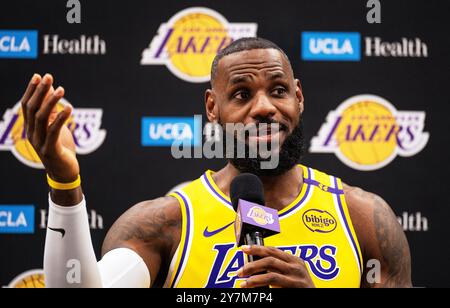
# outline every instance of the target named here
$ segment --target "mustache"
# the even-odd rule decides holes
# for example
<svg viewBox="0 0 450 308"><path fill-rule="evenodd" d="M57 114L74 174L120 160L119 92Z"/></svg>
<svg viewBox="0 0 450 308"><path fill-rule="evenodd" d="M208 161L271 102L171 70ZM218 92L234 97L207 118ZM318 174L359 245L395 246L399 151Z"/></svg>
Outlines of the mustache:
<svg viewBox="0 0 450 308"><path fill-rule="evenodd" d="M273 124L278 125L279 129L279 131L288 131L288 127L287 125L272 118L258 118L255 123L251 123L246 125L246 129L248 127L254 127L258 128L263 124L267 125L269 127Z"/></svg>

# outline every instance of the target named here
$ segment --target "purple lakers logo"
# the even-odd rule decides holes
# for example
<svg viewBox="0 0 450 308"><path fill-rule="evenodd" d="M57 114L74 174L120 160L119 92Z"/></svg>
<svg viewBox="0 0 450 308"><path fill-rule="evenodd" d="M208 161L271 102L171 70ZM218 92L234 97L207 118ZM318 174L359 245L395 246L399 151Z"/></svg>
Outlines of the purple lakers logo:
<svg viewBox="0 0 450 308"><path fill-rule="evenodd" d="M332 245L317 246L315 245L301 245L297 246L278 247L279 249L301 258L307 265L311 274L322 280L329 281L333 280L338 276L340 269L336 260L337 248ZM236 249L236 244L218 244L213 247L217 254L207 284L204 288L233 288L239 285L237 283L240 278L236 274L239 269L245 265L245 257L243 252Z"/></svg>
<svg viewBox="0 0 450 308"><path fill-rule="evenodd" d="M251 23L229 23L222 15L215 11L207 8L199 7L195 7L180 11L167 22L161 25L156 36L152 40L149 47L142 53L141 65L166 65L171 72L179 78L189 82L198 83L209 81L211 65L217 53L235 40L244 37L255 37L257 30L257 24Z"/></svg>
<svg viewBox="0 0 450 308"><path fill-rule="evenodd" d="M44 273L44 271L40 269L35 269L37 270L31 270L21 274L15 278L11 282L7 287L8 288L45 288Z"/></svg>
<svg viewBox="0 0 450 308"><path fill-rule="evenodd" d="M272 214L266 212L263 208L258 206L253 206L250 210L247 215L247 217L253 219L255 223L262 226L269 225L273 224L275 221Z"/></svg>
<svg viewBox="0 0 450 308"><path fill-rule="evenodd" d="M364 171L371 171L383 168L392 162L397 156L406 157L411 157L422 151L426 146L429 140L430 134L424 131L426 114L422 111L399 111L389 102L383 98L373 95L358 95L343 102L335 111L331 111L316 137L311 140L310 153L333 153L345 164L354 169Z"/></svg>
<svg viewBox="0 0 450 308"><path fill-rule="evenodd" d="M3 121L0 121L0 151L11 151L18 160L30 167L39 169L43 167L40 159L27 139L26 134L26 130L24 126L24 119L20 101L11 109L6 110L3 116ZM101 128L103 110L99 109L82 109L78 108L73 110L73 113L66 123L67 126L72 133L76 146L76 154L89 154L97 150L102 144L106 136L106 131ZM58 103L57 110L61 111L68 102L63 99Z"/></svg>

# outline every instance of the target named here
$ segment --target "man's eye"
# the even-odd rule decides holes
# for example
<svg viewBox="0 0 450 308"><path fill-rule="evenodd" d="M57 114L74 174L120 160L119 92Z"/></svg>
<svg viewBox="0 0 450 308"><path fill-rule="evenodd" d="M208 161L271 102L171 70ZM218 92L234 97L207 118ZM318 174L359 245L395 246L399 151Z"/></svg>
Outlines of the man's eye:
<svg viewBox="0 0 450 308"><path fill-rule="evenodd" d="M241 100L246 100L250 98L250 93L247 91L240 91L235 94L234 98Z"/></svg>
<svg viewBox="0 0 450 308"><path fill-rule="evenodd" d="M287 90L286 89L282 87L277 87L279 88L274 89L272 93L275 95L280 96L284 96L287 92Z"/></svg>

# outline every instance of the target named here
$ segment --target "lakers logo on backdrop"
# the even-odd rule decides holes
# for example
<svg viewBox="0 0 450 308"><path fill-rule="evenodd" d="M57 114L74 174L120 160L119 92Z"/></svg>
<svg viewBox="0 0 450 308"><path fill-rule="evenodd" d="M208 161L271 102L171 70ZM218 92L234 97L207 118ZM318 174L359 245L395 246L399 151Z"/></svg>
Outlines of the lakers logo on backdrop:
<svg viewBox="0 0 450 308"><path fill-rule="evenodd" d="M44 275L44 274L43 270L30 270L14 278L8 286L8 288L45 288Z"/></svg>
<svg viewBox="0 0 450 308"><path fill-rule="evenodd" d="M173 74L186 81L195 83L206 82L210 80L210 75L211 65L217 53L237 39L244 37L255 37L257 30L257 24L251 23L229 23L222 15L217 12L207 8L196 7L186 9L173 16L168 22L161 25L156 36L152 40L149 47L143 51L141 62L142 65L166 65Z"/></svg>
<svg viewBox="0 0 450 308"><path fill-rule="evenodd" d="M357 170L370 171L383 168L393 161L397 156L408 157L414 156L423 150L429 141L429 133L424 132L426 113L419 111L397 111L391 103L380 97L372 95L360 95L351 98L342 103L336 110L329 113L326 123L322 125L318 135L312 139L310 153L334 153L345 164Z"/></svg>
<svg viewBox="0 0 450 308"><path fill-rule="evenodd" d="M41 161L34 149L27 139L23 114L20 102L11 109L6 110L3 116L3 121L0 122L0 151L11 151L16 158L27 166L38 169L43 168ZM72 133L76 144L76 150L77 154L87 154L91 153L99 148L103 142L106 136L106 131L100 129L102 116L102 109L75 109L72 115L66 123L67 126ZM58 104L57 111L61 111L68 102L63 99Z"/></svg>

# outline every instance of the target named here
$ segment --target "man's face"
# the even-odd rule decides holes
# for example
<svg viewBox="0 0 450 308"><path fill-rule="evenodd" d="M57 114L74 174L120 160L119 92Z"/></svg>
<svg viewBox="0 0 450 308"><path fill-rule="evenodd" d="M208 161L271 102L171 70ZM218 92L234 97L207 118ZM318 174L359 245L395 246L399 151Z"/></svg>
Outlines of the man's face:
<svg viewBox="0 0 450 308"><path fill-rule="evenodd" d="M211 122L217 122L223 126L228 123L250 125L258 125L262 123L275 123L280 125L280 131L273 134L271 130L258 131L258 136L250 137L254 139L249 141L258 143L263 142L270 143L274 137L280 142L282 152L285 141L293 138L292 133L301 134L300 123L301 114L303 110L303 97L299 81L294 79L289 63L282 53L274 49L256 49L228 55L220 60L212 89L206 92L206 104L208 117ZM240 170L244 172L253 170Z"/></svg>

